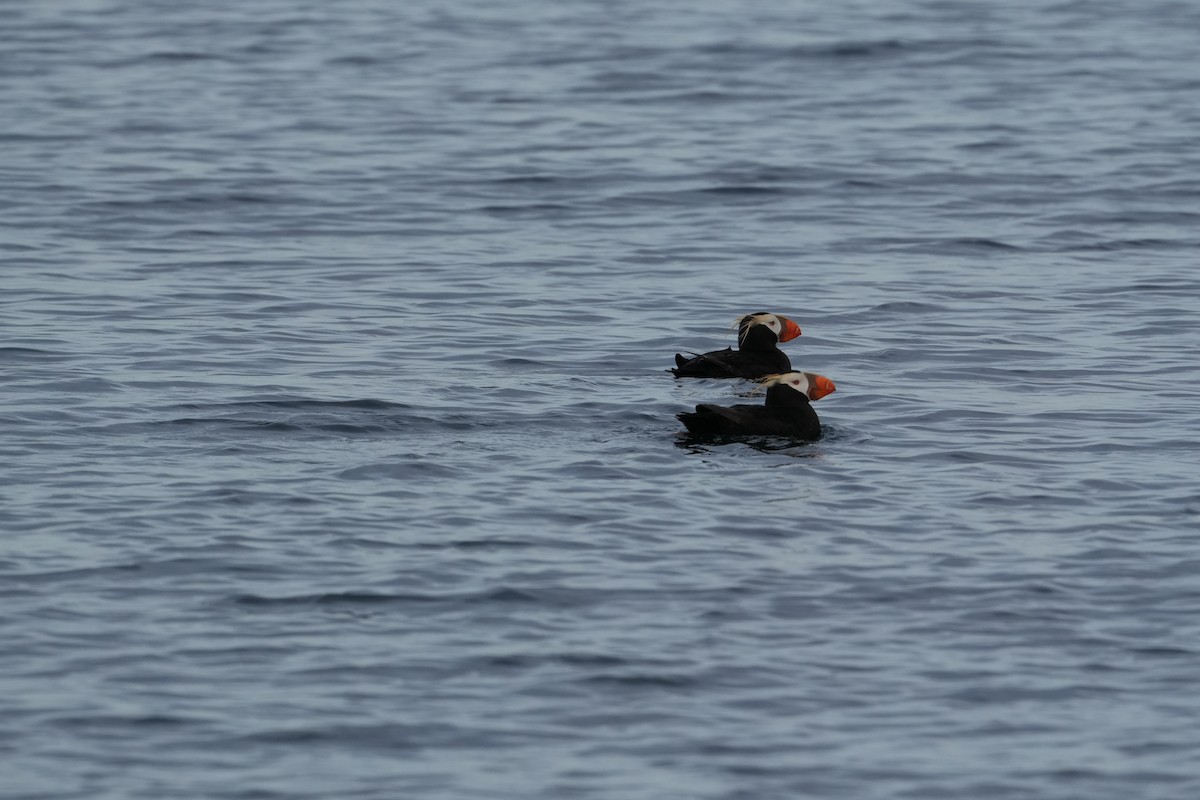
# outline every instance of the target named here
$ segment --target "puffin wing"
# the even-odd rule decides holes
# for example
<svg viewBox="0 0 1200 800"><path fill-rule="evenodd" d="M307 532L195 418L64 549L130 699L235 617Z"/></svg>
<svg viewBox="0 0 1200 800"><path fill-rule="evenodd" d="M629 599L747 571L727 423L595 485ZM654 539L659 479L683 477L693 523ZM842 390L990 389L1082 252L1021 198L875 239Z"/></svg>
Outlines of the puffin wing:
<svg viewBox="0 0 1200 800"><path fill-rule="evenodd" d="M757 405L737 405L728 407L711 404L699 404L694 413L682 413L677 415L690 432L697 434L737 436L780 436L809 441L821 438L820 424L814 413L811 420L797 419Z"/></svg>
<svg viewBox="0 0 1200 800"><path fill-rule="evenodd" d="M689 359L679 354L675 356L677 367L671 370L677 377L740 377L740 371L737 364L737 355L730 347L723 350L696 355Z"/></svg>
<svg viewBox="0 0 1200 800"><path fill-rule="evenodd" d="M760 432L754 429L764 410L762 406L741 405L728 407L711 404L698 404L695 412L677 414L678 418L683 422L690 432L704 434L733 435L753 434Z"/></svg>

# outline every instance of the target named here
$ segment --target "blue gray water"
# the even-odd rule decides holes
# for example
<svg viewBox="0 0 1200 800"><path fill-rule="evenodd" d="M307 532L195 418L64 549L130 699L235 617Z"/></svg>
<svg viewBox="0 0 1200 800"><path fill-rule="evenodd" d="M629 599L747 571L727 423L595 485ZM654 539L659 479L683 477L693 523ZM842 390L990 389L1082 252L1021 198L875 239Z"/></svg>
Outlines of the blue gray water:
<svg viewBox="0 0 1200 800"><path fill-rule="evenodd" d="M88 798L611 798L657 800L761 798L1194 798L1200 795L1200 276L1200 6L1174 2L633 2L140 2L0 3L0 367L4 400L0 433L0 754L5 800ZM739 382L673 380L672 354L728 346L734 318L759 309L789 314L805 331L786 347L796 366L833 378L839 391L816 404L827 433L820 443L690 441L673 415L699 402L744 402Z"/></svg>

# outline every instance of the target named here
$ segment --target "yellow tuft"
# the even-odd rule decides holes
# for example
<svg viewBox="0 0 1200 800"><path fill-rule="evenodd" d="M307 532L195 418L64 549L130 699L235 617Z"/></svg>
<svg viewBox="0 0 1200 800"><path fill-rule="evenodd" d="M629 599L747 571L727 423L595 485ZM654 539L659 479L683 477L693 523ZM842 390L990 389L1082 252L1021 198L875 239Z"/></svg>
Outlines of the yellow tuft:
<svg viewBox="0 0 1200 800"><path fill-rule="evenodd" d="M758 384L750 390L749 395L755 395L764 392L769 388L779 383L784 373L773 374L765 375L755 379Z"/></svg>
<svg viewBox="0 0 1200 800"><path fill-rule="evenodd" d="M738 318L730 325L730 329L736 329L738 333L738 342L740 346L744 340L746 334L755 323L758 318L766 316L771 312L756 312L744 315Z"/></svg>

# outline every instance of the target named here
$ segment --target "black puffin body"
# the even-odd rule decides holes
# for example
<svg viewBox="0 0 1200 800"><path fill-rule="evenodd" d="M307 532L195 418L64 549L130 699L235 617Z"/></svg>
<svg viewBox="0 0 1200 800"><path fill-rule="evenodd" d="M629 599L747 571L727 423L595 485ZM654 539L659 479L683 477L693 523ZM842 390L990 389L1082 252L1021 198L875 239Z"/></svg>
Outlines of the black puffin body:
<svg viewBox="0 0 1200 800"><path fill-rule="evenodd" d="M728 348L688 357L675 353L676 367L670 370L677 377L716 378L755 378L791 371L790 359L778 348L778 343L787 341L801 334L799 326L788 318L763 312L744 316L739 322L739 349Z"/></svg>
<svg viewBox="0 0 1200 800"><path fill-rule="evenodd" d="M691 433L703 435L750 436L781 436L807 441L817 441L821 436L821 423L810 402L834 391L834 384L826 378L810 373L794 372L774 377L767 391L764 405L739 404L730 407L711 404L697 404L695 412L684 412L676 415Z"/></svg>
<svg viewBox="0 0 1200 800"><path fill-rule="evenodd" d="M698 355L689 359L680 354L675 354L676 367L671 370L676 377L721 378L753 378L792 370L790 360L777 346L777 339L774 333L765 326L755 325L747 333L738 350L730 348Z"/></svg>

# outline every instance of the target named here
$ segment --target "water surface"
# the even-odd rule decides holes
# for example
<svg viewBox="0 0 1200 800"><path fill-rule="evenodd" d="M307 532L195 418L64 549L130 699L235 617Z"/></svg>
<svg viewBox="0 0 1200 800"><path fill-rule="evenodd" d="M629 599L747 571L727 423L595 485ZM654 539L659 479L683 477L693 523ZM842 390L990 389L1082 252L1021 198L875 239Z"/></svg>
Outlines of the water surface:
<svg viewBox="0 0 1200 800"><path fill-rule="evenodd" d="M1196 9L1178 3L774 3L439 4L135 3L77 1L0 7L0 301L3 315L0 503L0 748L11 798L926 798L1193 798L1200 792L1197 530L1200 173ZM827 433L818 444L689 440L673 415L700 402L744 403L740 382L673 380L673 353L731 345L734 318L761 309L792 315L805 335L785 346L796 366L830 376L839 391L816 404Z"/></svg>

